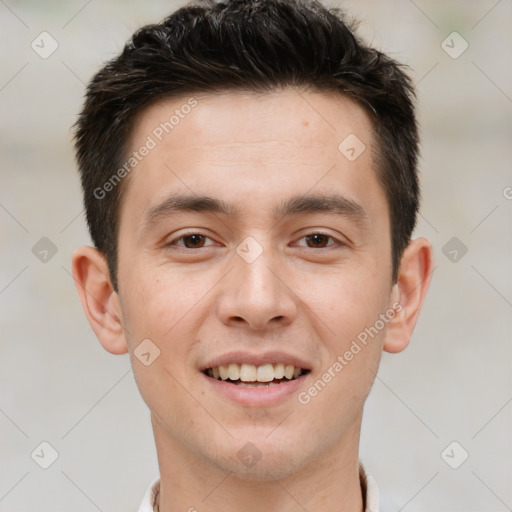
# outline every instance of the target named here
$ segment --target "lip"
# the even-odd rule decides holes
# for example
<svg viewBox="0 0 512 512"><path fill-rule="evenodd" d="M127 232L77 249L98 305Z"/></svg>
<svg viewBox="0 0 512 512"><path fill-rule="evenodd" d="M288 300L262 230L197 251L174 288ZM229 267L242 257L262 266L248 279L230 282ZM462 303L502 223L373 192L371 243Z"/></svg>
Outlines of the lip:
<svg viewBox="0 0 512 512"><path fill-rule="evenodd" d="M293 380L282 382L274 386L255 388L243 387L210 377L201 371L200 376L205 379L206 385L211 386L212 391L240 405L247 407L262 407L276 405L283 402L292 396L296 396L300 387L304 386L306 381L312 373L310 372Z"/></svg>
<svg viewBox="0 0 512 512"><path fill-rule="evenodd" d="M199 368L202 373L207 369L217 367L221 365L227 365L230 363L244 364L243 363L259 366L267 364L276 364L281 363L287 365L292 365L307 370L311 370L311 366L304 360L294 355L278 351L272 351L256 354L240 351L226 353L216 357L204 364Z"/></svg>

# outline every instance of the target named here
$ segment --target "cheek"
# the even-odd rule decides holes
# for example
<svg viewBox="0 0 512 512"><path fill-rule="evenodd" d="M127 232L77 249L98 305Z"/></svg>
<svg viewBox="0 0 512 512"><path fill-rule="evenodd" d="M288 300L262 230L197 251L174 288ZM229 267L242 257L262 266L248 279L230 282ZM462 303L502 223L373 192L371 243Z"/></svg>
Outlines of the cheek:
<svg viewBox="0 0 512 512"><path fill-rule="evenodd" d="M179 365L171 367L167 364L167 358L163 354L149 366L145 366L133 355L132 360L133 373L140 395L153 415L160 421L168 431L180 434L183 438L187 438L187 433L193 426L195 419L201 418L204 411L196 400L192 399L183 384L186 380L180 371Z"/></svg>
<svg viewBox="0 0 512 512"><path fill-rule="evenodd" d="M161 279L147 272L142 279L133 278L128 298L123 301L123 317L129 320L125 325L125 334L128 344L134 376L142 398L150 409L171 428L177 428L178 423L174 424L175 415L171 411L184 410L192 406L183 390L182 384L187 379L185 364L188 344L193 338L188 334L194 315L187 315L191 308L188 297L178 293L173 283Z"/></svg>
<svg viewBox="0 0 512 512"><path fill-rule="evenodd" d="M381 320L382 315L386 313L388 304L389 288L383 280L377 278L377 274L368 269L360 274L351 274L332 280L323 297L324 308L317 313L322 320L323 341L326 348L326 357L323 361L318 381L304 401L318 394L318 403L327 401L341 411L350 409L354 405L360 406L369 392L377 371L381 356L383 340L388 322Z"/></svg>
<svg viewBox="0 0 512 512"><path fill-rule="evenodd" d="M192 317L191 313L200 305L201 299L207 288L207 284L204 279L190 278L179 272L162 267L138 269L135 265L131 270L131 275L126 281L126 293L123 302L123 317L127 319L125 326L129 336L135 344L138 339L153 338L158 345L166 344L186 328Z"/></svg>
<svg viewBox="0 0 512 512"><path fill-rule="evenodd" d="M195 338L195 331L202 320L197 316L203 314L201 299L205 292L199 283L187 283L179 273L163 273L156 270L148 270L138 273L135 266L132 273L125 283L125 293L122 297L122 306L125 332L135 377L145 400L151 397L145 395L144 389L151 395L161 392L173 397L178 396L180 388L178 383L186 381L188 354Z"/></svg>
<svg viewBox="0 0 512 512"><path fill-rule="evenodd" d="M309 298L314 297L318 310L318 315L330 329L328 331L329 337L336 346L342 347L367 327L374 324L380 314L385 312L389 298L390 288L379 275L375 268L368 265L360 269L348 270L343 273L336 274L324 281L322 288L318 288L317 281L312 280L309 290ZM313 286L317 286L316 290L312 292Z"/></svg>
<svg viewBox="0 0 512 512"><path fill-rule="evenodd" d="M303 405L304 411L314 423L327 432L338 432L347 428L362 415L363 405L370 391L377 372L382 352L382 332L372 337L366 334L364 328L359 327L365 323L353 317L350 321L339 327L340 335L331 337L327 342L327 351L329 355L317 373L315 380L311 380L309 387L302 391L298 398L299 403ZM367 337L361 337L361 333Z"/></svg>

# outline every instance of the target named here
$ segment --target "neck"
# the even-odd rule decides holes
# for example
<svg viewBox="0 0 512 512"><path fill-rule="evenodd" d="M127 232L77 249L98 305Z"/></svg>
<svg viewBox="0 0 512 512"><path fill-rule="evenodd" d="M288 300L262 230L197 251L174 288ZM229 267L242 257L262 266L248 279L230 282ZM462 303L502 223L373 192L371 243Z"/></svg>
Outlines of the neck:
<svg viewBox="0 0 512 512"><path fill-rule="evenodd" d="M159 512L175 512L179 511L202 512L258 512L262 510L285 512L363 512L363 500L359 475L358 447L359 443L360 423L352 428L326 453L319 454L315 459L301 466L296 472L279 478L273 477L269 472L254 479L239 477L236 473L225 471L204 458L199 458L170 435L159 422L152 417L160 474L160 490L157 503Z"/></svg>

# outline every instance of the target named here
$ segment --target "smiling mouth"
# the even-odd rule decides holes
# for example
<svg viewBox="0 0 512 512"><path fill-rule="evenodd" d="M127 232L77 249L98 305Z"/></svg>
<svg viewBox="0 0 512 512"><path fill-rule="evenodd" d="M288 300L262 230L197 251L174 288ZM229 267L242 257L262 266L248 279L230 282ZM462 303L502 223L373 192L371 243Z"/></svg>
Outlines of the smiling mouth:
<svg viewBox="0 0 512 512"><path fill-rule="evenodd" d="M257 366L250 364L242 364L233 363L226 365L222 365L204 370L206 375L217 380L243 387L251 387L255 388L262 387L268 387L278 385L295 380L309 373L311 370L280 363Z"/></svg>

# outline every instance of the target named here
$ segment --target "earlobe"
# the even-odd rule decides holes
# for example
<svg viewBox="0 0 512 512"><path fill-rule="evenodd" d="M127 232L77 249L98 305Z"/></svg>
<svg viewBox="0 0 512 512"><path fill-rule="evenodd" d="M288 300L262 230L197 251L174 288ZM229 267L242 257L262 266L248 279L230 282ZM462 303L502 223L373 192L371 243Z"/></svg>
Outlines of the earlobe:
<svg viewBox="0 0 512 512"><path fill-rule="evenodd" d="M122 318L118 295L114 290L110 278L107 262L104 255L93 247L86 246L78 248L74 253L72 260L72 273L82 306L91 327L105 350L113 354L123 354L128 352L122 324Z"/></svg>
<svg viewBox="0 0 512 512"><path fill-rule="evenodd" d="M402 257L397 281L392 291L390 305L396 312L394 317L388 325L384 343L383 350L392 353L400 352L406 348L412 335L415 326L429 286L433 269L432 245L426 238L420 238L410 242L404 252Z"/></svg>

